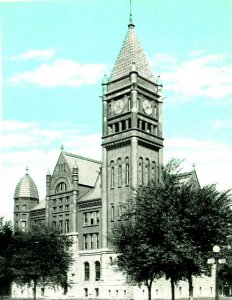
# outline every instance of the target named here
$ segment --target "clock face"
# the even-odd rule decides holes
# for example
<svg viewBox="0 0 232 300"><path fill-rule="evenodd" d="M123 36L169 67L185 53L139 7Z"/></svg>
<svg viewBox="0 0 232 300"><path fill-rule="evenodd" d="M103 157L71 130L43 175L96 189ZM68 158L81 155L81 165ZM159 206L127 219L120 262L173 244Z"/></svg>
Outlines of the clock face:
<svg viewBox="0 0 232 300"><path fill-rule="evenodd" d="M143 103L143 109L146 114L149 115L151 114L153 110L152 107L151 102L147 100L144 100Z"/></svg>
<svg viewBox="0 0 232 300"><path fill-rule="evenodd" d="M124 102L121 98L120 100L117 100L114 104L114 110L115 114L119 114L123 111L124 107Z"/></svg>

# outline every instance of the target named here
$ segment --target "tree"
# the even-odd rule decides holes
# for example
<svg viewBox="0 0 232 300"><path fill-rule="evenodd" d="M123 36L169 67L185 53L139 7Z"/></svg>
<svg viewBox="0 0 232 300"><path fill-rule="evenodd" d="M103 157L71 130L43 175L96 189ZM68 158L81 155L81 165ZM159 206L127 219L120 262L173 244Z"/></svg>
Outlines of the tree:
<svg viewBox="0 0 232 300"><path fill-rule="evenodd" d="M16 277L16 283L21 285L28 284L33 286L33 296L36 300L36 289L38 285L46 286L44 285L60 286L64 287L67 282L67 273L72 262L72 256L70 252L71 240L66 236L61 234L56 230L41 224L38 226L34 226L27 232L16 232L14 238L14 246L15 252L12 263Z"/></svg>
<svg viewBox="0 0 232 300"><path fill-rule="evenodd" d="M10 246L12 242L12 237L13 233L11 223L9 222L4 221L4 217L0 217L0 246L1 244L0 251L0 296L3 297L4 293L9 293L10 287L10 285L13 279L13 274L12 270L10 266L10 262L12 258L12 254L10 250Z"/></svg>
<svg viewBox="0 0 232 300"><path fill-rule="evenodd" d="M210 270L206 262L213 245L216 243L223 243L228 233L228 224L231 224L232 218L230 207L231 199L228 191L220 193L212 186L208 186L201 188L191 184L182 182L180 174L180 161L176 160L172 160L165 166L160 182L151 184L147 186L139 187L134 198L128 200L125 205L122 221L114 226L110 240L114 249L118 253L117 262L120 269L125 271L137 283L144 283L148 288L148 299L151 299L151 287L154 279L165 275L171 282L172 299L174 299L174 294L175 285L180 279L189 280L189 289L190 297L192 294L192 276L199 276L203 274L209 275Z"/></svg>
<svg viewBox="0 0 232 300"><path fill-rule="evenodd" d="M189 185L185 185L181 187L179 207L179 215L182 220L183 230L185 233L186 240L191 241L190 253L183 260L183 276L189 281L189 298L193 298L193 293L192 276L210 275L210 267L207 263L207 259L212 255L212 248L214 244L225 245L230 229L230 225L232 220L231 201L230 191L225 191L221 192L217 191L214 185L201 187L203 188L194 189Z"/></svg>
<svg viewBox="0 0 232 300"><path fill-rule="evenodd" d="M181 264L181 257L179 254L180 250L178 241L181 230L180 221L172 196L177 192L178 187L176 177L170 175L173 167L174 162L172 165L168 165L164 171L162 181L158 184L153 183L148 186L144 186L137 189L135 197L128 200L124 207L124 212L122 217L122 221L116 224L113 229L110 241L117 254L118 252L117 262L119 269L123 270L138 284L144 283L148 289L148 299L151 300L151 289L153 280L165 275L168 277L170 276L172 284L180 279L177 269Z"/></svg>

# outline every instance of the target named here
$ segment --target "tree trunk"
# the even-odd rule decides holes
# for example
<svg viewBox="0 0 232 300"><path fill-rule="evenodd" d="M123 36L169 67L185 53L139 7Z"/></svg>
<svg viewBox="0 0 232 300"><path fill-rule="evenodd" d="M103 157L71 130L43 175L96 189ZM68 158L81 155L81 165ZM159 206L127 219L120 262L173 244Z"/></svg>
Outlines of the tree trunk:
<svg viewBox="0 0 232 300"><path fill-rule="evenodd" d="M193 300L193 285L192 276L190 275L188 276L189 290L189 300Z"/></svg>
<svg viewBox="0 0 232 300"><path fill-rule="evenodd" d="M33 286L33 299L36 300L36 293L37 283L37 279L34 279L33 282L34 283Z"/></svg>
<svg viewBox="0 0 232 300"><path fill-rule="evenodd" d="M171 277L171 299L174 300L175 300L175 282L173 277Z"/></svg>
<svg viewBox="0 0 232 300"><path fill-rule="evenodd" d="M152 285L152 281L151 279L149 283L147 280L146 286L147 284L148 292L148 300L151 300L151 289Z"/></svg>

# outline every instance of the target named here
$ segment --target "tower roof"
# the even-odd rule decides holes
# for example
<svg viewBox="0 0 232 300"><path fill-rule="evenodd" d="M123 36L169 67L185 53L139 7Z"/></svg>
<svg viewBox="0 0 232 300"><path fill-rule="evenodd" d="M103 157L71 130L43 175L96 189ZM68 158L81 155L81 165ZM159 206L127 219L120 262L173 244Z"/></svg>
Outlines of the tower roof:
<svg viewBox="0 0 232 300"><path fill-rule="evenodd" d="M28 173L26 173L20 180L17 185L15 190L14 197L15 198L23 197L24 198L34 198L39 199L39 197L37 187L35 183Z"/></svg>
<svg viewBox="0 0 232 300"><path fill-rule="evenodd" d="M148 59L138 39L135 31L135 27L131 21L128 27L128 31L122 45L121 49L117 58L111 74L110 81L116 80L124 76L128 75L131 70L132 63L135 63L138 74L147 79L153 81L155 81Z"/></svg>

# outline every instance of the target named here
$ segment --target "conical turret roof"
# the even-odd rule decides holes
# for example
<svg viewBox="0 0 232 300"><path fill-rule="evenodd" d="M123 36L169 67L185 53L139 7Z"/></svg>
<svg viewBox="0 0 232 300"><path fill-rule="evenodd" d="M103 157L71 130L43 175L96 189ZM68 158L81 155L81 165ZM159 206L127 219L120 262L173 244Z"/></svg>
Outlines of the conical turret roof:
<svg viewBox="0 0 232 300"><path fill-rule="evenodd" d="M131 70L132 63L135 63L138 74L147 79L153 81L155 81L148 59L137 37L134 26L133 24L129 24L129 28L118 56L114 66L111 74L110 81L116 80L124 76L128 75Z"/></svg>
<svg viewBox="0 0 232 300"><path fill-rule="evenodd" d="M28 198L32 198L39 199L39 197L37 187L35 183L28 173L26 173L20 180L17 185L15 190L14 197L15 198L21 198L19 197Z"/></svg>

